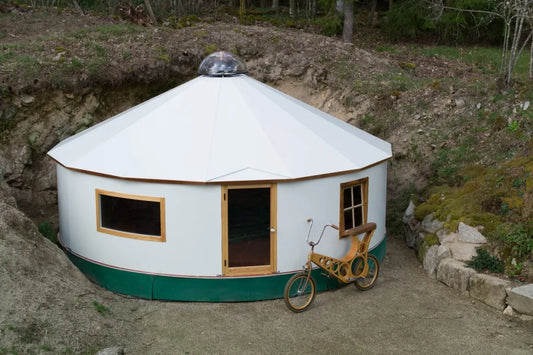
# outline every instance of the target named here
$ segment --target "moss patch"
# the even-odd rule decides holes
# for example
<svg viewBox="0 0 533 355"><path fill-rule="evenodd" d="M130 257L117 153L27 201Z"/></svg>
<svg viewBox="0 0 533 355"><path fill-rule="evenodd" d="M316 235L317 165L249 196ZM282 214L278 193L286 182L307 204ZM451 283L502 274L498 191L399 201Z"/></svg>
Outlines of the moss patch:
<svg viewBox="0 0 533 355"><path fill-rule="evenodd" d="M428 200L416 207L415 216L419 221L432 212L436 218L445 222L445 228L451 231L457 230L458 222L463 222L472 226L483 226L485 234L494 249L499 251L499 256L508 266L513 257L518 263L530 257L533 243L533 235L528 231L533 231L533 156L514 158L497 167L486 167L475 165L469 166L459 171L458 175L462 183L457 186L438 186L430 189ZM420 244L419 257L422 261L427 248L431 245L424 241Z"/></svg>
<svg viewBox="0 0 533 355"><path fill-rule="evenodd" d="M420 240L417 248L418 252L418 258L422 263L424 259L428 249L432 246L435 245L439 245L440 243L438 237L434 234L430 234L426 235Z"/></svg>

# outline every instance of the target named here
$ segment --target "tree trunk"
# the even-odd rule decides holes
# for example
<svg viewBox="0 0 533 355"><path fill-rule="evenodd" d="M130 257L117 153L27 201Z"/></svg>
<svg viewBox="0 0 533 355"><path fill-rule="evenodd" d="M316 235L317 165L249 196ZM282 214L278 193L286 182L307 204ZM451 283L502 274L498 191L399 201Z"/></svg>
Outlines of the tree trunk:
<svg viewBox="0 0 533 355"><path fill-rule="evenodd" d="M344 12L344 1L342 0L337 0L335 4L335 8L336 10L339 14L343 14Z"/></svg>
<svg viewBox="0 0 533 355"><path fill-rule="evenodd" d="M275 11L276 15L279 11L279 0L273 0L272 3L272 9Z"/></svg>
<svg viewBox="0 0 533 355"><path fill-rule="evenodd" d="M372 0L371 8L369 18L369 23L372 27L373 26L376 20L377 16L376 10L377 8L377 0Z"/></svg>
<svg viewBox="0 0 533 355"><path fill-rule="evenodd" d="M289 3L289 14L291 18L294 18L296 14L296 0L290 0Z"/></svg>
<svg viewBox="0 0 533 355"><path fill-rule="evenodd" d="M344 4L344 14L343 37L343 41L346 43L353 43L353 34L354 14L354 10L353 1L345 1Z"/></svg>
<svg viewBox="0 0 533 355"><path fill-rule="evenodd" d="M73 0L73 4L76 10L82 15L84 15L84 13L82 9L77 0Z"/></svg>
<svg viewBox="0 0 533 355"><path fill-rule="evenodd" d="M154 26L155 24L156 26L157 22L156 18L152 9L152 7L149 0L144 0L144 3L147 10L149 16Z"/></svg>
<svg viewBox="0 0 533 355"><path fill-rule="evenodd" d="M531 38L530 55L529 72L529 79L533 79L533 28L531 31Z"/></svg>

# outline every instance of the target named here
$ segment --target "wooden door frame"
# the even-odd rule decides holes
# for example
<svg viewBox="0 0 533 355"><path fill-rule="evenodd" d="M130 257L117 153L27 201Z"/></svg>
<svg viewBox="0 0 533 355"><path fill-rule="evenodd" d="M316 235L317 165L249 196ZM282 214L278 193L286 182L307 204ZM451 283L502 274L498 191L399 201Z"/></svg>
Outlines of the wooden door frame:
<svg viewBox="0 0 533 355"><path fill-rule="evenodd" d="M249 185L223 185L221 189L222 213L222 276L242 276L247 275L270 274L276 272L277 268L277 184L251 184ZM228 190L233 189L252 189L255 188L270 188L270 228L275 231L270 231L270 265L265 265L238 267L229 267L228 256Z"/></svg>

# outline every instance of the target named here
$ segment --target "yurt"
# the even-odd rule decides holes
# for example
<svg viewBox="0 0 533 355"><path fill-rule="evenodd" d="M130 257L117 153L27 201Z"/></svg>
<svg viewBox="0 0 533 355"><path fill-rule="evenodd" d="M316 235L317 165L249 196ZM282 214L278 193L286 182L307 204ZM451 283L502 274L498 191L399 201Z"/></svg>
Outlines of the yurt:
<svg viewBox="0 0 533 355"><path fill-rule="evenodd" d="M306 242L308 219L313 218L316 228L311 233L311 238L318 237L322 224L338 224L340 231L329 230L314 251L334 257L342 257L349 247L350 238L341 238L343 231L367 222L375 222L377 226L370 247L371 253L382 259L385 252L385 221L387 160L391 158L390 144L281 92L247 76L245 64L229 52L217 52L207 57L200 66L198 77L100 123L61 142L47 154L57 163L57 180L61 243L74 264L90 279L108 289L120 293L150 299L198 301L243 301L282 298L285 283L307 260L308 246ZM317 289L324 290L340 287L338 282L322 277L317 270Z"/></svg>

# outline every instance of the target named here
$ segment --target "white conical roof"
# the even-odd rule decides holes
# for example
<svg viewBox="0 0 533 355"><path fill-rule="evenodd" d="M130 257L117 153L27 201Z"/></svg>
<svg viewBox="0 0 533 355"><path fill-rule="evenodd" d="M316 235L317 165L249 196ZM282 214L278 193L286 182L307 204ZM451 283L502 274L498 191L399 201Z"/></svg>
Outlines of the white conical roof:
<svg viewBox="0 0 533 355"><path fill-rule="evenodd" d="M132 108L61 142L48 153L53 159L68 168L123 178L207 183L211 182L289 180L362 169L392 157L390 144L245 75L215 77L201 76Z"/></svg>

